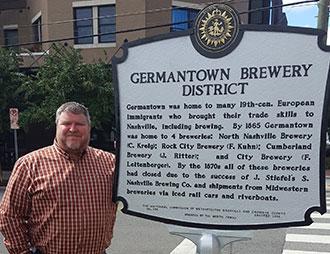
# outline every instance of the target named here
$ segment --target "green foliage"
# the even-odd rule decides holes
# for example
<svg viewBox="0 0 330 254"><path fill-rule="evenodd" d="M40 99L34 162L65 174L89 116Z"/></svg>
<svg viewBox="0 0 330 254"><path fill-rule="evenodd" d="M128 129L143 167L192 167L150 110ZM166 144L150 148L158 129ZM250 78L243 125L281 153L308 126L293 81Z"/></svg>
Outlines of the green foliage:
<svg viewBox="0 0 330 254"><path fill-rule="evenodd" d="M111 70L109 65L105 62L101 62L94 64L84 64L79 51L65 47L53 46L43 65L34 76L28 76L20 72L19 66L20 60L15 53L6 49L0 49L0 143L10 130L9 107L18 107L20 112L19 121L19 126L27 132L29 128L33 129L37 126L42 128L46 127L50 128L54 127L55 115L56 109L63 103L69 101L76 101L81 103L88 107L91 114L93 129L100 131L105 138L110 134L110 129L113 124L114 103L113 100L113 88L111 80Z"/></svg>
<svg viewBox="0 0 330 254"><path fill-rule="evenodd" d="M0 133L2 133L9 130L10 126L9 113L9 107L20 107L22 102L17 92L17 88L18 89L22 83L26 81L26 77L19 72L19 59L14 52L7 49L0 48L0 107L1 109L0 114Z"/></svg>
<svg viewBox="0 0 330 254"><path fill-rule="evenodd" d="M93 127L97 129L102 130L109 127L113 119L113 89L111 81L111 70L109 65L104 62L100 62L96 64L84 64L79 51L71 48L61 47L54 45L51 50L51 54L46 57L45 62L34 78L24 83L19 90L24 94L26 103L26 108L20 115L20 123L26 130L31 124L41 123L45 126L50 127L54 125L55 115L56 109L63 103L69 101L76 101L83 104L88 107L91 115Z"/></svg>

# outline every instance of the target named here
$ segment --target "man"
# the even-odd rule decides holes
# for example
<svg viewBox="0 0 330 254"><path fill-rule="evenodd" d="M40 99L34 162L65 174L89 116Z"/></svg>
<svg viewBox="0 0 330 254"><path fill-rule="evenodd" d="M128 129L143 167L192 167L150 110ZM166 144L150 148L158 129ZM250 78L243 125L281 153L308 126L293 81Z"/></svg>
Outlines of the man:
<svg viewBox="0 0 330 254"><path fill-rule="evenodd" d="M112 192L114 176L115 159L113 154L96 149L89 146L91 125L88 109L76 102L68 102L59 107L56 113L56 137L53 145L30 153L20 158L15 165L4 195L0 208L0 229L5 239L4 242L9 252L15 254L35 253L52 254L98 254L105 253L105 249L110 245L116 213L116 205L112 201Z"/></svg>

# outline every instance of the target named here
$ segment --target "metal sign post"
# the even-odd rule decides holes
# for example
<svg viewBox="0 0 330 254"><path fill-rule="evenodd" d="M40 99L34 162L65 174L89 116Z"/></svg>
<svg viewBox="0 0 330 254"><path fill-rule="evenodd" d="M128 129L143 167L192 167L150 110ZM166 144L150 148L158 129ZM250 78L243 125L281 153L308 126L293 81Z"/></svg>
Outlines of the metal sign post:
<svg viewBox="0 0 330 254"><path fill-rule="evenodd" d="M14 129L14 139L15 153L15 160L19 159L18 158L18 149L17 134L17 129Z"/></svg>
<svg viewBox="0 0 330 254"><path fill-rule="evenodd" d="M19 129L18 120L18 114L19 112L17 108L11 108L9 109L10 121L10 128L14 130L14 138L15 156L15 160L19 159L18 158L18 150L17 133L17 129Z"/></svg>
<svg viewBox="0 0 330 254"><path fill-rule="evenodd" d="M197 247L196 254L220 254L222 249L227 245L234 242L238 241L242 241L249 240L253 237L253 233L250 231L233 231L217 230L197 229L193 228L183 227L172 225L168 225L168 229L171 234L178 235L187 238L193 242Z"/></svg>

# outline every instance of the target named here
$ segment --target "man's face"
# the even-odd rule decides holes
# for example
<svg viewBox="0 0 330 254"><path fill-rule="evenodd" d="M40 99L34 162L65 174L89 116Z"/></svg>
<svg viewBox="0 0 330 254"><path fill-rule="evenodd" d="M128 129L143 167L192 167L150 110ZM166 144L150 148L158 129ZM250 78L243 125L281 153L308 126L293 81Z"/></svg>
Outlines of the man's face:
<svg viewBox="0 0 330 254"><path fill-rule="evenodd" d="M68 112L63 112L60 116L56 128L56 138L57 142L61 148L65 151L69 153L80 153L88 146L90 139L90 126L85 115L81 114L75 114Z"/></svg>

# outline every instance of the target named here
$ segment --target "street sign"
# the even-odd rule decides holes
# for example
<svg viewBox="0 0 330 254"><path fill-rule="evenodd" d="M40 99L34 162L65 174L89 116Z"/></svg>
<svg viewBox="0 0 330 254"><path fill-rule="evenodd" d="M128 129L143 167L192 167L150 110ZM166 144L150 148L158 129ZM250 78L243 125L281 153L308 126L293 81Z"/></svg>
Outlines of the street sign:
<svg viewBox="0 0 330 254"><path fill-rule="evenodd" d="M19 116L19 112L17 108L11 108L9 109L10 123L10 128L13 129L19 129L18 120Z"/></svg>
<svg viewBox="0 0 330 254"><path fill-rule="evenodd" d="M325 194L324 145L328 97L330 53L328 47L322 44L323 33L319 30L303 28L239 25L232 10L216 5L199 13L194 30L169 34L128 43L123 46L123 56L113 61L117 100L117 111L119 135L117 145L117 178L114 201L123 201L125 213L163 222L192 227L219 229L254 229L306 225L312 223L310 214L315 211L325 213Z"/></svg>

